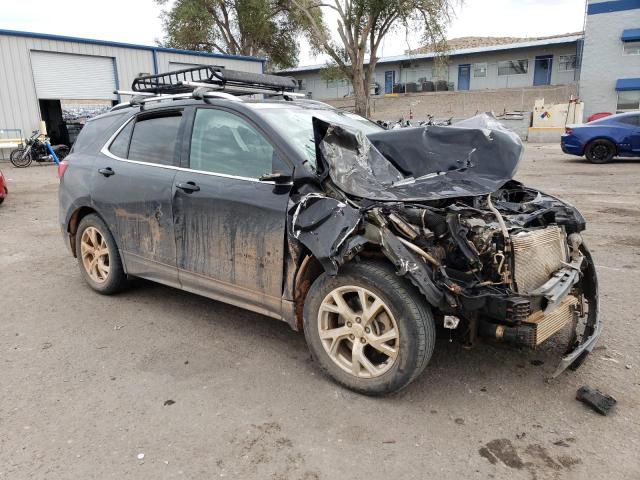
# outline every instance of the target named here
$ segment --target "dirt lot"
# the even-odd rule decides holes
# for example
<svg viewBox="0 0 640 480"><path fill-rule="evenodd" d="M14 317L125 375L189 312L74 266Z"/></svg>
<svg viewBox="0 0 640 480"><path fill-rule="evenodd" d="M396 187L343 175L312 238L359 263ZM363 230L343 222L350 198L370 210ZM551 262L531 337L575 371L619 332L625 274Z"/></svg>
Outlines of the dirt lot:
<svg viewBox="0 0 640 480"><path fill-rule="evenodd" d="M469 351L443 340L438 342L430 366L414 384L396 396L374 400L343 390L321 376L310 361L303 337L282 323L186 293L141 281L126 293L107 298L93 293L82 281L75 262L64 247L57 223L57 180L52 166L18 170L5 163L0 165L9 179L10 197L0 208L0 479L214 478L310 480L314 479L389 478L503 478L516 479L585 478L640 479L640 332L635 303L640 282L640 161L624 161L598 167L561 154L556 145L530 145L518 178L577 204L590 222L586 237L598 264L605 331L596 350L578 372L567 372L550 384L542 381L555 367L562 346L552 344L542 351L518 351L485 344ZM609 417L599 416L574 399L577 387L587 384L617 397L618 405Z"/></svg>

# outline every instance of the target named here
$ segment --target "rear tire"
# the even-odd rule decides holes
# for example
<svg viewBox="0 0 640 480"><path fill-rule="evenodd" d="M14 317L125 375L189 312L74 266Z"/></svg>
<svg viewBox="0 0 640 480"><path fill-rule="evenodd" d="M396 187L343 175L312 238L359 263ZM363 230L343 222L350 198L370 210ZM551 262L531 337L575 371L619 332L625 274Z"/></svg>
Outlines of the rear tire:
<svg viewBox="0 0 640 480"><path fill-rule="evenodd" d="M26 168L31 164L33 159L33 155L30 150L23 158L23 154L26 150L23 148L17 148L11 152L10 156L10 160L13 165L17 168Z"/></svg>
<svg viewBox="0 0 640 480"><path fill-rule="evenodd" d="M599 139L593 141L588 144L585 150L585 156L591 163L598 164L604 164L610 162L616 154L616 148L614 144L608 140L604 139Z"/></svg>
<svg viewBox="0 0 640 480"><path fill-rule="evenodd" d="M431 357L435 344L436 330L430 307L414 287L401 277L387 263L366 261L344 265L337 276L332 277L324 273L311 286L304 305L304 331L307 343L313 357L322 371L344 387L366 395L383 395L395 392L407 386L423 371ZM362 308L363 298L366 308Z"/></svg>
<svg viewBox="0 0 640 480"><path fill-rule="evenodd" d="M79 224L76 234L76 251L79 268L86 282L96 291L105 295L114 294L124 289L127 285L127 279L115 241L104 221L97 215L91 214L84 217Z"/></svg>

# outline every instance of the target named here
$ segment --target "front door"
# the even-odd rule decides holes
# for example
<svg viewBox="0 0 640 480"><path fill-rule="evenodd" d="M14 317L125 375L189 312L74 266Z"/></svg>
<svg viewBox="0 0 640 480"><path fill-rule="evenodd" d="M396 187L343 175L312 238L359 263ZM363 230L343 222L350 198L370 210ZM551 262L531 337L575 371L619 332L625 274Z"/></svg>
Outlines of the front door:
<svg viewBox="0 0 640 480"><path fill-rule="evenodd" d="M290 187L257 180L261 175L286 168L276 150L259 129L243 117L224 109L202 107L190 111L193 127L188 135L189 168L178 172L174 180L173 212L175 225L179 278L184 289L279 318L281 309L286 227L286 214Z"/></svg>
<svg viewBox="0 0 640 480"><path fill-rule="evenodd" d="M458 70L458 90L470 90L470 78L471 64L462 64L464 65L459 65Z"/></svg>
<svg viewBox="0 0 640 480"><path fill-rule="evenodd" d="M173 110L142 114L128 122L106 149L106 155L100 155L93 164L99 173L95 176L92 192L94 207L107 223L116 240L122 254L127 273L178 287L178 278L176 264L176 253L172 209L172 189L180 149L179 132L182 116L180 111Z"/></svg>
<svg viewBox="0 0 640 480"><path fill-rule="evenodd" d="M536 56L535 61L534 79L533 86L546 85L550 85L551 81L552 67L553 55L545 55L543 56Z"/></svg>
<svg viewBox="0 0 640 480"><path fill-rule="evenodd" d="M385 74L385 94L394 92L393 91L393 86L395 82L395 71L386 71Z"/></svg>

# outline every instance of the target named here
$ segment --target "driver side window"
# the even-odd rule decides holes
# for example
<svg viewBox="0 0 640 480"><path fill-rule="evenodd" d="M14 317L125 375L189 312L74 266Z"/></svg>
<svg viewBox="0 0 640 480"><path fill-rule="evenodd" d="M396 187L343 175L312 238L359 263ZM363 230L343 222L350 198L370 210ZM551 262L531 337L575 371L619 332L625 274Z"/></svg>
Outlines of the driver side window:
<svg viewBox="0 0 640 480"><path fill-rule="evenodd" d="M197 110L193 127L190 150L190 169L257 179L262 175L272 171L274 149L259 131L239 116L222 110L202 108Z"/></svg>

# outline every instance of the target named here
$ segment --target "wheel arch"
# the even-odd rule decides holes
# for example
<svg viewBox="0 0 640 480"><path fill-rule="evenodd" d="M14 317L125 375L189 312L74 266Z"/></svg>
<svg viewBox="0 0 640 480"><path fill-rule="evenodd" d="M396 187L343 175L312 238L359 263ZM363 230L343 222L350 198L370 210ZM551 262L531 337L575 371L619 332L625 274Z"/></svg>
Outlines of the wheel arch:
<svg viewBox="0 0 640 480"><path fill-rule="evenodd" d="M295 329L301 331L303 327L303 318L304 304L309 290L317 278L324 273L324 269L318 259L308 251L303 257L298 267L295 278L294 285L294 295Z"/></svg>
<svg viewBox="0 0 640 480"><path fill-rule="evenodd" d="M586 153L587 149L590 147L593 142L603 140L610 142L613 145L614 149L614 155L618 155L618 145L616 141L616 140L611 137L605 135L601 135L589 139L586 143L584 149L584 153Z"/></svg>
<svg viewBox="0 0 640 480"><path fill-rule="evenodd" d="M293 294L295 315L295 329L299 331L303 328L303 316L304 306L308 292L313 284L325 271L321 263L307 248L298 266L295 277ZM382 253L379 248L373 244L366 244L364 249L358 253L358 257L370 258L374 258L391 263ZM358 260L356 257L344 263L350 263Z"/></svg>
<svg viewBox="0 0 640 480"><path fill-rule="evenodd" d="M67 233L69 236L69 240L71 251L74 257L77 257L76 246L76 235L78 227L82 219L88 215L93 214L97 215L99 217L104 221L102 217L94 208L87 206L82 206L75 209L69 218L67 225Z"/></svg>

